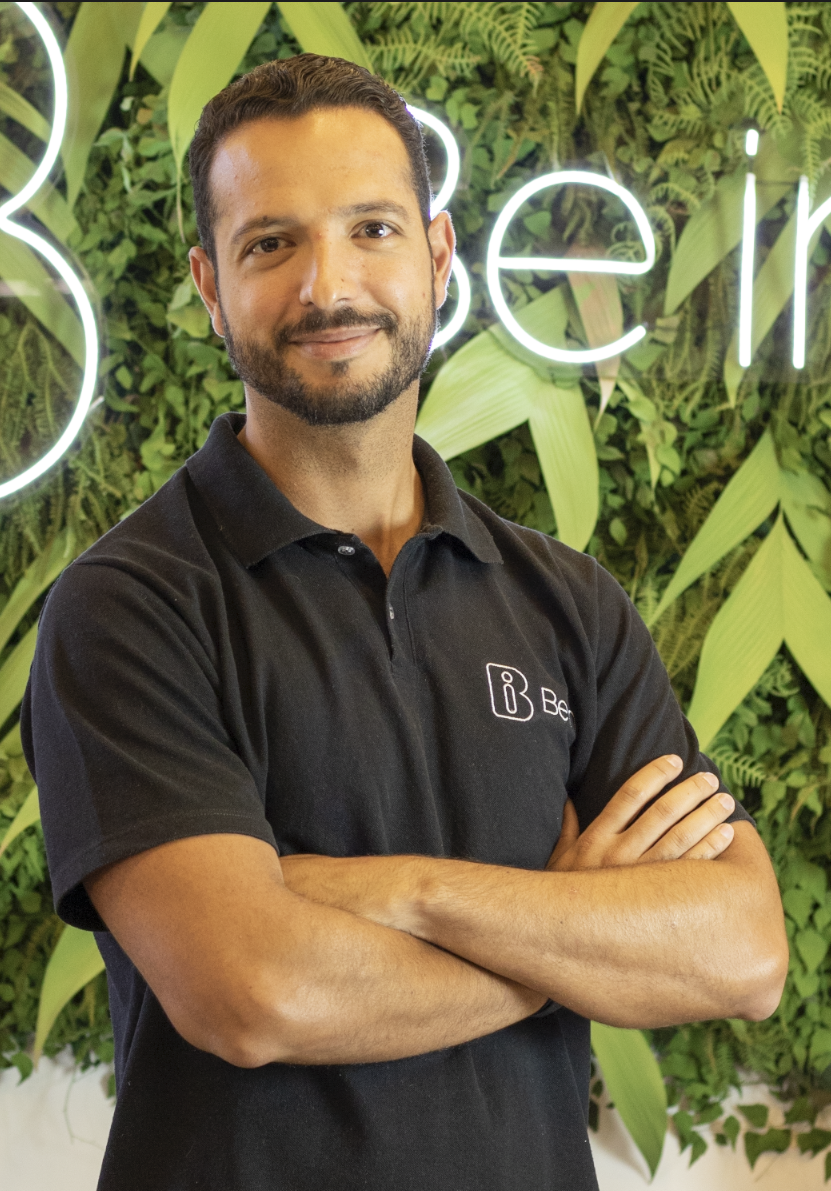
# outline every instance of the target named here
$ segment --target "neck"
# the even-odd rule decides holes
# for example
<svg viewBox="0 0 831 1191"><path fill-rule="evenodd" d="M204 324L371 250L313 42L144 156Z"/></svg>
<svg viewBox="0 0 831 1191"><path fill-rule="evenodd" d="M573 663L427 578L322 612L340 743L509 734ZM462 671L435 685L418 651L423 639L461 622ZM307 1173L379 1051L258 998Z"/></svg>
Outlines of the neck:
<svg viewBox="0 0 831 1191"><path fill-rule="evenodd" d="M418 395L417 381L379 415L364 423L341 426L311 426L258 394L246 390L247 421L238 439L292 504L307 517L335 531L357 535L373 552L387 575L401 547L420 529L425 508L421 481L412 459L412 441Z"/></svg>

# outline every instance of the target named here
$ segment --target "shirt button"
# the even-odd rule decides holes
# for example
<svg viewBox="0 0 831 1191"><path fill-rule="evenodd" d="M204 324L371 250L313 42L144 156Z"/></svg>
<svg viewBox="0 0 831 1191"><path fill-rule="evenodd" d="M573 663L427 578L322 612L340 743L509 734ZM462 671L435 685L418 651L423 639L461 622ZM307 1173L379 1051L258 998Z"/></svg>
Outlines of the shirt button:
<svg viewBox="0 0 831 1191"><path fill-rule="evenodd" d="M391 605L388 609L389 613L389 618L394 621L394 611Z"/></svg>
<svg viewBox="0 0 831 1191"><path fill-rule="evenodd" d="M343 544L338 546L337 550L340 555L347 556L351 556L355 554L355 547L347 544Z"/></svg>

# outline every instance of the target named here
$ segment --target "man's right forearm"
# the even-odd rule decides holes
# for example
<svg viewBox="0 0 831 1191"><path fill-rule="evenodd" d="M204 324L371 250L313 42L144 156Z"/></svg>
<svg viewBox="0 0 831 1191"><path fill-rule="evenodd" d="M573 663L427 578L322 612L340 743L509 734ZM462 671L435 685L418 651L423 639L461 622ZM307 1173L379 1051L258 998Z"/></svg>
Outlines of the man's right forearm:
<svg viewBox="0 0 831 1191"><path fill-rule="evenodd" d="M357 1063L396 1059L456 1045L499 1030L535 1013L545 997L399 930L305 898L286 889L275 851L265 843L245 836L215 835L179 840L126 859L88 879L87 888L101 917L153 990L175 1028L188 1042L239 1066L257 1066L272 1062L307 1064Z"/></svg>

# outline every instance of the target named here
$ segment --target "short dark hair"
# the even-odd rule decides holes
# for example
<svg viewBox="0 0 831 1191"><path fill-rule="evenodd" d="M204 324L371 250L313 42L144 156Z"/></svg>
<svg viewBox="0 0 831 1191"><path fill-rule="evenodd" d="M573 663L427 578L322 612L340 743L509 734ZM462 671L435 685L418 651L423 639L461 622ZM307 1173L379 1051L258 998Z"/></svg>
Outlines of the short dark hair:
<svg viewBox="0 0 831 1191"><path fill-rule="evenodd" d="M327 108L356 107L376 112L396 130L402 139L410 161L412 181L425 229L430 223L431 188L421 129L406 107L404 99L383 80L363 67L339 58L304 53L290 58L264 63L233 82L210 100L203 109L189 152L189 164L198 232L203 248L215 264L215 243L213 235L214 210L208 178L218 145L228 133L244 124L261 119L293 119L312 111Z"/></svg>

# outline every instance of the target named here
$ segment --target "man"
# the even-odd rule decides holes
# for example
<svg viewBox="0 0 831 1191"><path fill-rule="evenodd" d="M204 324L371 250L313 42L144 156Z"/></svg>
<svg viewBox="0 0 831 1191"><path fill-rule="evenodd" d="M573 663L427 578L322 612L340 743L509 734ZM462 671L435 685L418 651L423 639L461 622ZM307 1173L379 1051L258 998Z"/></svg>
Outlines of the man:
<svg viewBox="0 0 831 1191"><path fill-rule="evenodd" d="M202 246L191 251L192 275L246 389L247 415L219 418L206 444L162 490L65 572L49 598L23 715L27 754L39 784L56 904L65 920L96 931L107 965L116 1042L117 1108L99 1186L109 1189L525 1191L596 1187L586 1132L590 1019L640 1027L726 1016L762 1019L777 1006L788 958L776 885L760 839L698 750L644 626L616 583L589 558L502 519L455 489L444 463L413 435L419 382L450 273L455 238L446 212L433 218L420 134L397 94L366 72L342 61L307 55L257 68L209 103L189 156Z"/></svg>

